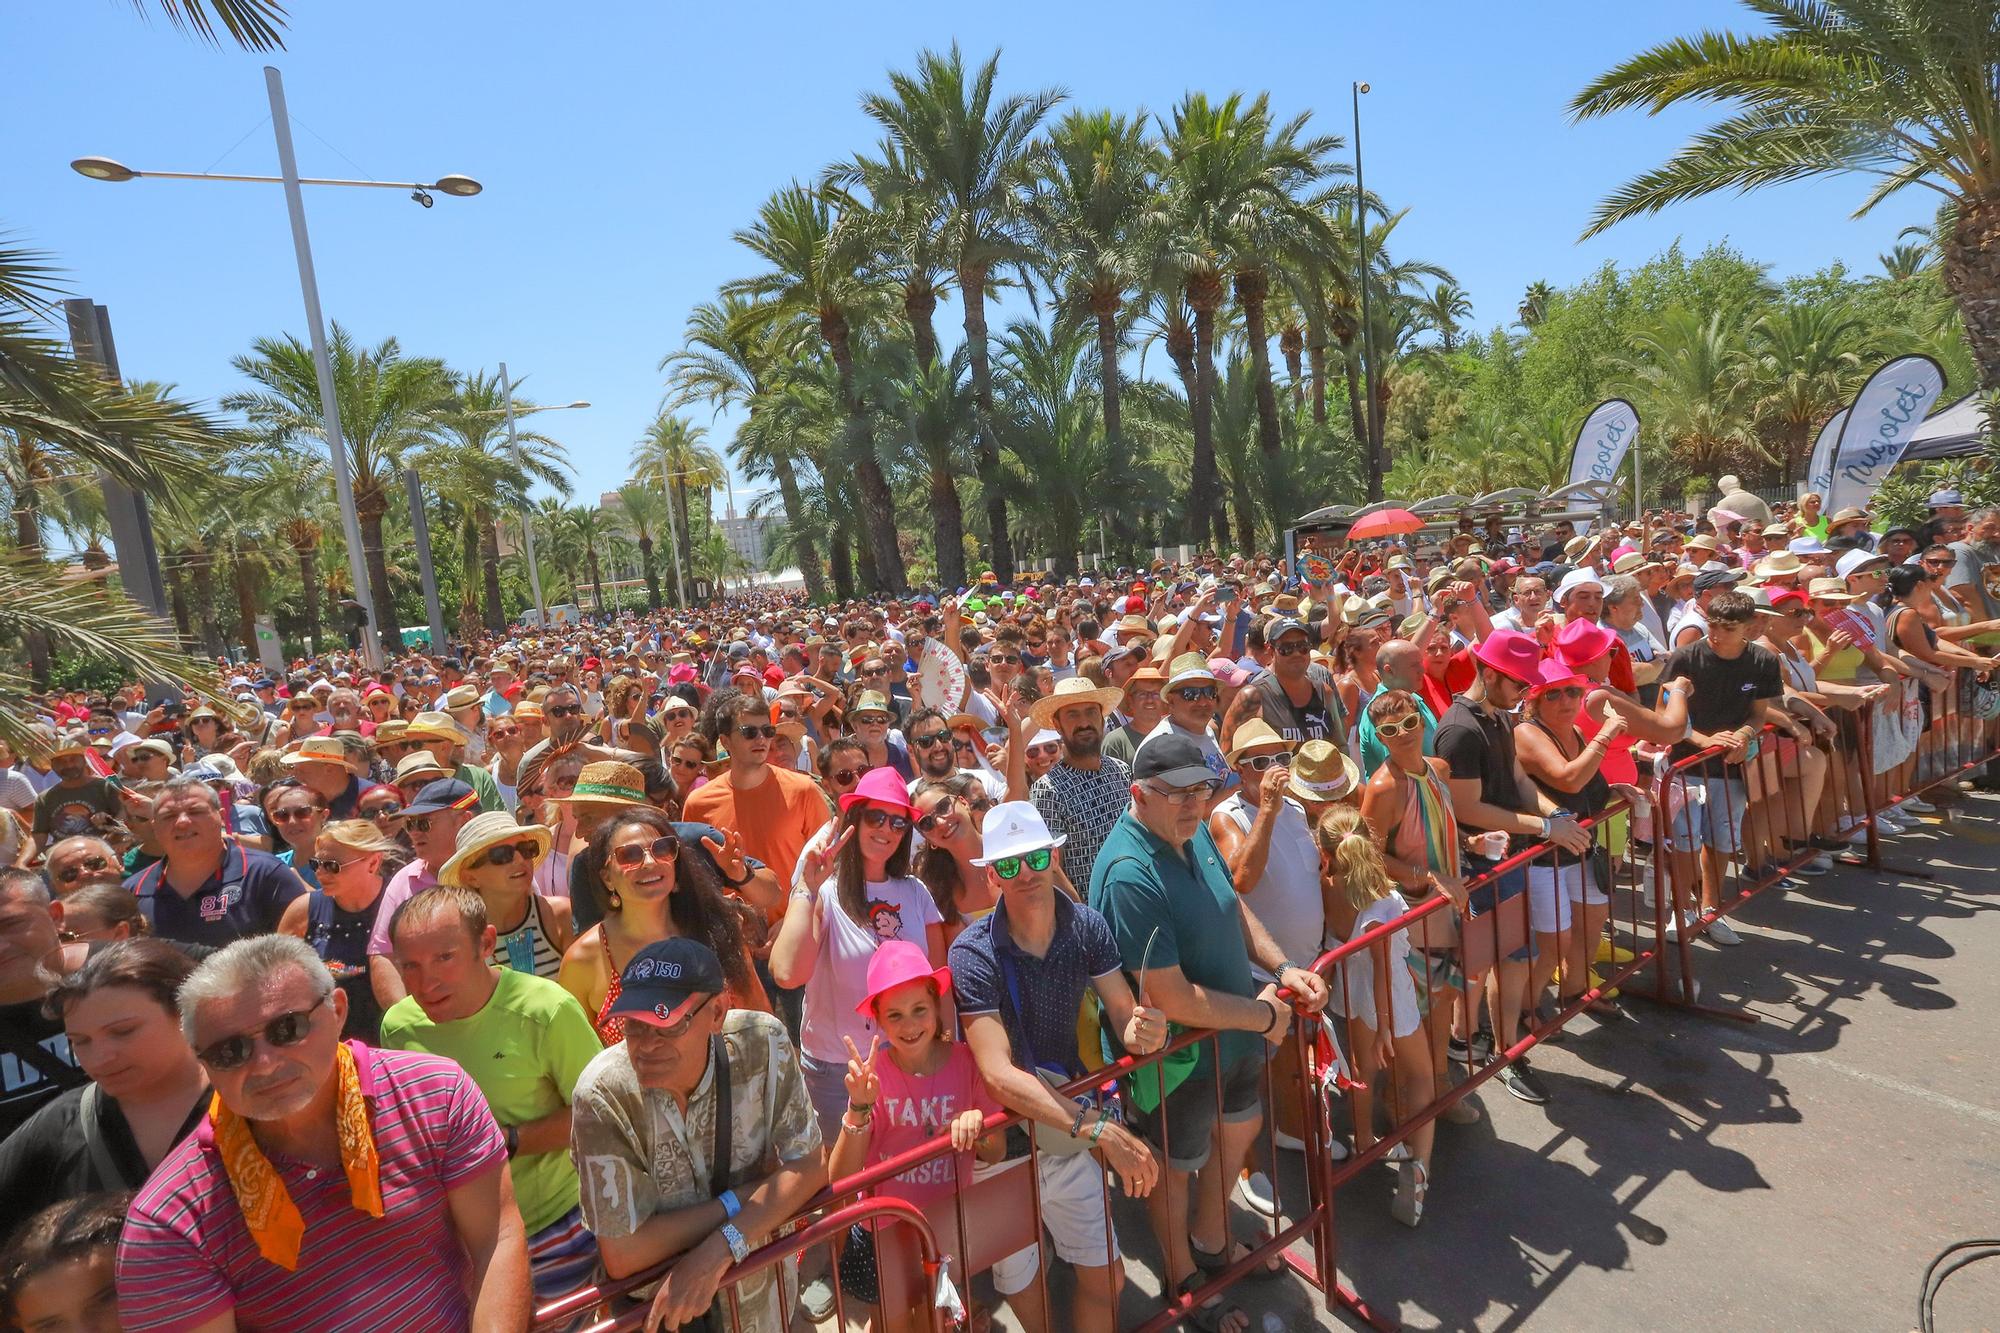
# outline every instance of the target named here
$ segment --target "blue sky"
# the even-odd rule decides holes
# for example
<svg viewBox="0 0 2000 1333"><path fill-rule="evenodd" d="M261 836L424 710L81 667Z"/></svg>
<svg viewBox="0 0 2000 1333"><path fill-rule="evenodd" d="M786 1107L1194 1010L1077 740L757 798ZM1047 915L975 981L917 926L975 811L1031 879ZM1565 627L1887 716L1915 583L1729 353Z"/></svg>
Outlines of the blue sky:
<svg viewBox="0 0 2000 1333"><path fill-rule="evenodd" d="M1313 109L1315 126L1348 135L1350 79L1373 84L1363 104L1367 184L1410 215L1397 233L1401 252L1446 264L1469 291L1480 327L1509 320L1528 282L1570 283L1606 261L1638 264L1679 237L1691 251L1724 236L1782 276L1840 260L1868 272L1904 224L1929 222L1934 195L1911 189L1860 223L1847 219L1866 183L1839 179L1684 206L1579 245L1575 237L1603 192L1680 144L1705 118L1689 113L1568 125L1563 106L1591 76L1647 44L1704 27L1747 27L1735 3L1687 0L1672 5L1263 3L1221 7L1170 0L1143 8L1021 0L962 16L958 5L869 3L845 6L618 3L556 7L505 0L296 0L284 70L303 174L419 180L459 171L484 182L485 194L424 209L388 190L309 190L307 203L325 311L370 343L387 335L467 369L506 361L540 402L592 401L593 409L541 418L571 452L581 499L615 486L662 393L657 361L676 346L688 310L749 264L730 236L773 188L875 142L857 98L924 47L957 40L978 57L1001 47L1004 88L1062 87L1079 103L1163 112L1185 91L1269 90L1280 112ZM117 0L70 0L0 10L0 38L13 50L10 131L0 138L0 227L58 256L72 288L109 306L124 372L211 400L241 385L228 363L258 335L305 331L281 192L272 186L88 181L67 168L75 156L108 155L137 168L265 173L276 169L259 56L204 47ZM961 312L945 304L937 323L954 330Z"/></svg>

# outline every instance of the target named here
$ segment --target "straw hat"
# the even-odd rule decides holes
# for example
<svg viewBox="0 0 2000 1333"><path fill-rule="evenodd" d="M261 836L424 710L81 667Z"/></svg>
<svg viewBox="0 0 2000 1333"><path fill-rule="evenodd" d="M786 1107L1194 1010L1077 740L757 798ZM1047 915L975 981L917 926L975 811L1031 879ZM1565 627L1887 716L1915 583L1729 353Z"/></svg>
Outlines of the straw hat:
<svg viewBox="0 0 2000 1333"><path fill-rule="evenodd" d="M345 765L346 761L346 750L335 737L310 737L302 741L298 750L285 756L281 761L285 766L296 766L312 763L329 763Z"/></svg>
<svg viewBox="0 0 2000 1333"><path fill-rule="evenodd" d="M408 722L403 739L411 740L442 739L451 741L456 744L463 744L470 740L465 730L449 713L441 711L428 711L419 713Z"/></svg>
<svg viewBox="0 0 2000 1333"><path fill-rule="evenodd" d="M408 723L401 719L391 719L377 724L372 739L377 747L387 744L399 743L407 739Z"/></svg>
<svg viewBox="0 0 2000 1333"><path fill-rule="evenodd" d="M1354 760L1331 741L1313 740L1304 743L1293 757L1288 793L1301 800L1311 802L1329 802L1341 800L1352 793L1361 783L1361 774Z"/></svg>
<svg viewBox="0 0 2000 1333"><path fill-rule="evenodd" d="M613 807L636 807L647 806L644 777L635 766L621 761L594 761L583 766L571 795L551 799L586 805Z"/></svg>
<svg viewBox="0 0 2000 1333"><path fill-rule="evenodd" d="M1837 577L1813 578L1807 588L1808 596L1813 600L1843 603L1859 600L1858 596L1848 593L1845 579Z"/></svg>
<svg viewBox="0 0 2000 1333"><path fill-rule="evenodd" d="M1030 719L1037 728L1053 728L1056 713L1064 707L1095 704L1107 714L1119 707L1123 700L1123 690L1110 687L1098 688L1085 676L1072 676L1057 683L1053 691L1035 702L1030 708ZM1142 667L1141 672L1151 669Z"/></svg>
<svg viewBox="0 0 2000 1333"><path fill-rule="evenodd" d="M440 708L446 711L454 711L472 707L481 703L481 693L472 685L461 685L447 692L439 702Z"/></svg>
<svg viewBox="0 0 2000 1333"><path fill-rule="evenodd" d="M1829 521L1829 530L1848 522L1859 521L1868 521L1872 516L1864 509L1850 506L1845 507L1831 515Z"/></svg>
<svg viewBox="0 0 2000 1333"><path fill-rule="evenodd" d="M451 776L451 770L445 767L426 751L420 750L404 756L397 763L393 780L398 786L424 775L431 774L446 777Z"/></svg>
<svg viewBox="0 0 2000 1333"><path fill-rule="evenodd" d="M865 690L858 694L854 703L849 710L849 718L852 719L863 713L877 713L892 720L895 716L895 711L887 696L879 691Z"/></svg>
<svg viewBox="0 0 2000 1333"><path fill-rule="evenodd" d="M1760 579L1800 574L1804 566L1798 556L1788 551L1782 551L1759 559L1753 566L1753 573Z"/></svg>
<svg viewBox="0 0 2000 1333"><path fill-rule="evenodd" d="M1241 756L1250 751L1275 746L1289 750L1291 745L1260 717L1248 720L1238 727L1234 735L1231 747L1225 754L1225 760L1233 769Z"/></svg>
<svg viewBox="0 0 2000 1333"><path fill-rule="evenodd" d="M470 820L459 830L454 853L437 872L438 884L449 887L466 887L461 878L463 871L484 852L496 846L530 840L536 844L534 859L537 863L547 855L552 844L552 832L540 824L521 825L505 810L483 812Z"/></svg>

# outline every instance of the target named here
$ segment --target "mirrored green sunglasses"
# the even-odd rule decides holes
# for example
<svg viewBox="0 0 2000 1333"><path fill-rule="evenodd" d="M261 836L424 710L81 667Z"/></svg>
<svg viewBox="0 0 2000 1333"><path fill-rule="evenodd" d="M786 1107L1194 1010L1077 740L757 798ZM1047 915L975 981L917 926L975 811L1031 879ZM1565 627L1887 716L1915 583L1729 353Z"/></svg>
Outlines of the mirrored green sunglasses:
<svg viewBox="0 0 2000 1333"><path fill-rule="evenodd" d="M999 858L989 864L1002 880L1011 880L1017 877L1021 871L1024 863L1028 869L1039 872L1047 869L1051 863L1052 849L1041 848L1018 857Z"/></svg>

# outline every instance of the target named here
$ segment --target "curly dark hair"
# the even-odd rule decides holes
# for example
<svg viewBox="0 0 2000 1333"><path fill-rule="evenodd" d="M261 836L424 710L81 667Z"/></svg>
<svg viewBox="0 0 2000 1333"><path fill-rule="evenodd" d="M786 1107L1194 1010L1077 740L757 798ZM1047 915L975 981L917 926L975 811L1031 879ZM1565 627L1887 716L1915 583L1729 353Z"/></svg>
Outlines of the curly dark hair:
<svg viewBox="0 0 2000 1333"><path fill-rule="evenodd" d="M675 861L675 881L669 904L669 916L677 933L706 944L718 957L731 989L738 995L755 994L756 984L748 963L742 926L706 849L684 842ZM606 876L613 839L622 830L637 825L662 836L680 836L677 827L665 813L653 807L622 807L595 832L585 853L586 868L593 879L608 891Z"/></svg>

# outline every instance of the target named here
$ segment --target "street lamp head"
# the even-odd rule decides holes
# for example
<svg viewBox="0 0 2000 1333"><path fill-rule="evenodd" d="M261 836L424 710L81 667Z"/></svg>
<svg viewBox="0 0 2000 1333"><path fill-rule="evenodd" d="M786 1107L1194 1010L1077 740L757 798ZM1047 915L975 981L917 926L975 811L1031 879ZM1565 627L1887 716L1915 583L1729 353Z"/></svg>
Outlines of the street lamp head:
<svg viewBox="0 0 2000 1333"><path fill-rule="evenodd" d="M1357 84L1359 93L1364 94L1368 94L1371 90L1369 84L1364 81Z"/></svg>
<svg viewBox="0 0 2000 1333"><path fill-rule="evenodd" d="M432 187L441 192L459 197L470 197L480 194L483 188L479 182L464 175L453 174L440 177Z"/></svg>
<svg viewBox="0 0 2000 1333"><path fill-rule="evenodd" d="M593 405L587 400L578 400L564 406L568 409L585 409L589 408Z"/></svg>
<svg viewBox="0 0 2000 1333"><path fill-rule="evenodd" d="M121 182L131 180L139 174L121 163L108 157L81 157L71 163L72 169L89 178L107 182Z"/></svg>

